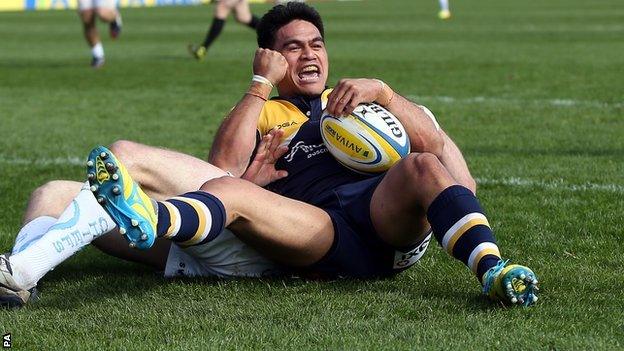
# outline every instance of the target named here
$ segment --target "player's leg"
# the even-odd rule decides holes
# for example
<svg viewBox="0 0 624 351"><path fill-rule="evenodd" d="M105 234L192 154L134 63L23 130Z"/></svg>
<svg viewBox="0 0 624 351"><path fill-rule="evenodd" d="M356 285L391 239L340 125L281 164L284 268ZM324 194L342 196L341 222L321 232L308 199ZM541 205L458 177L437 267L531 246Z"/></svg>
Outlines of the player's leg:
<svg viewBox="0 0 624 351"><path fill-rule="evenodd" d="M175 151L162 148L149 146L130 141L119 140L110 145L109 149L124 165L135 181L152 197L157 200L165 199L183 193L197 190L208 180L226 175L226 172L198 158Z"/></svg>
<svg viewBox="0 0 624 351"><path fill-rule="evenodd" d="M155 202L144 194L138 185L134 182L121 162L105 148L95 148L89 157L90 163L89 174L100 174L101 183L91 176L94 192L109 213L120 227L131 244L139 248L148 248L155 236L167 238L183 246L197 245L211 241L219 235L225 226L230 226L242 240L253 246L269 257L289 265L306 266L318 261L329 249L333 241L333 226L328 214L319 208L272 193L241 179L230 177L223 177L210 180L201 187L201 191L190 192L162 202Z"/></svg>
<svg viewBox="0 0 624 351"><path fill-rule="evenodd" d="M23 220L24 225L16 237L16 243L13 249L13 254L20 252L26 247L37 241L48 232L50 227L60 222L61 215L72 207L72 203L76 204L80 210L81 221L90 222L99 221L102 214L99 207L89 206L96 200L92 197L79 197L80 191L84 183L71 181L55 180L47 183L39 187L31 194ZM85 245L90 243L106 254L128 261L145 264L159 270L163 269L166 261L166 257L170 243L164 240L157 240L152 249L145 251L141 251L129 249L127 244L114 225L110 230L103 233L91 242L84 242Z"/></svg>
<svg viewBox="0 0 624 351"><path fill-rule="evenodd" d="M95 8L97 17L102 21L109 24L109 33L112 39L118 38L121 33L122 27L122 20L121 15L119 11L116 6L116 0L95 0L96 6Z"/></svg>
<svg viewBox="0 0 624 351"><path fill-rule="evenodd" d="M239 0L219 0L215 6L213 18L211 25L201 45L198 46L191 44L188 47L190 54L198 60L202 60L205 58L207 50L221 33L225 25L225 22L230 13Z"/></svg>
<svg viewBox="0 0 624 351"><path fill-rule="evenodd" d="M260 19L256 16L251 13L248 1L246 0L241 0L234 6L234 12L236 21L240 23L248 26L253 29L256 29Z"/></svg>
<svg viewBox="0 0 624 351"><path fill-rule="evenodd" d="M447 0L439 0L440 10L438 14L438 17L445 20L450 18L451 14L449 6L449 1Z"/></svg>
<svg viewBox="0 0 624 351"><path fill-rule="evenodd" d="M79 9L78 13L82 23L84 36L90 48L92 57L91 66L94 68L99 68L104 65L105 59L104 51L96 25L96 15L92 0L79 0Z"/></svg>
<svg viewBox="0 0 624 351"><path fill-rule="evenodd" d="M442 133L444 141L444 146L440 160L445 168L457 183L467 188L476 194L476 183L469 170L465 160L461 152L457 146L444 131L439 131Z"/></svg>
<svg viewBox="0 0 624 351"><path fill-rule="evenodd" d="M491 270L496 270L501 260L500 253L486 217L473 191L459 184L448 171L436 156L426 153L409 155L388 171L386 175L374 192L371 202L371 217L378 235L386 242L397 247L406 247L421 240L430 223L436 239L448 253L468 266L482 283L487 286ZM521 282L525 285L516 291L509 291L506 285L503 298L507 297L510 302L533 302L534 296L531 291L536 276L523 266L519 275L524 274ZM525 293L525 287L530 289Z"/></svg>

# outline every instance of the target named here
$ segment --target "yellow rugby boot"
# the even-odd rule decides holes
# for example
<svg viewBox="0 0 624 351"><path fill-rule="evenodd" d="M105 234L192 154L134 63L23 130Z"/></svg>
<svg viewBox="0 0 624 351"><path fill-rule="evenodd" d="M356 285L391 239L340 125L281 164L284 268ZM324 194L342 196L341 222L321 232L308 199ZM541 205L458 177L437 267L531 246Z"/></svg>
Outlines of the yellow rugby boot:
<svg viewBox="0 0 624 351"><path fill-rule="evenodd" d="M508 304L517 304L525 306L529 306L538 301L537 293L539 290L538 285L538 280L534 272L527 267L515 264L506 266L508 260L500 260L497 265L489 269L483 276L483 293L495 301L501 301Z"/></svg>
<svg viewBox="0 0 624 351"><path fill-rule="evenodd" d="M119 232L129 241L130 247L145 250L149 249L154 243L157 233L157 217L154 205L148 195L143 192L139 185L132 179L124 165L105 147L99 146L92 150L87 160L87 176L93 193L97 200L105 209L119 228Z"/></svg>
<svg viewBox="0 0 624 351"><path fill-rule="evenodd" d="M207 50L206 47L202 46L198 46L191 44L188 45L188 50L189 52L196 60L201 61L206 57Z"/></svg>

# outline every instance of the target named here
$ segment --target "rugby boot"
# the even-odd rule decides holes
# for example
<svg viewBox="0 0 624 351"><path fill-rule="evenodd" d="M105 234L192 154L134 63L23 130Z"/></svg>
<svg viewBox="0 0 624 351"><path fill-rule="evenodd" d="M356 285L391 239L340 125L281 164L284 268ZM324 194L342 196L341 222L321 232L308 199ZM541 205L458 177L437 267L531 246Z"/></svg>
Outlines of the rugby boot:
<svg viewBox="0 0 624 351"><path fill-rule="evenodd" d="M527 267L515 264L507 265L508 260L500 260L497 265L489 269L483 276L483 293L495 301L501 301L506 304L516 304L525 306L529 306L537 302L538 280L534 272Z"/></svg>
<svg viewBox="0 0 624 351"><path fill-rule="evenodd" d="M87 176L91 190L96 198L119 227L119 231L129 243L129 247L144 250L149 249L154 243L156 236L157 215L153 202L149 197L131 177L122 163L106 147L100 146L92 150L87 160Z"/></svg>
<svg viewBox="0 0 624 351"><path fill-rule="evenodd" d="M0 307L13 308L21 307L30 301L35 301L37 298L37 292L36 287L29 289L24 289L16 283L13 277L13 271L9 259L10 253L6 253L1 255L0 256Z"/></svg>
<svg viewBox="0 0 624 351"><path fill-rule="evenodd" d="M188 50L189 52L196 60L201 61L206 57L207 50L206 47L202 46L192 45L194 44L189 44L188 46Z"/></svg>

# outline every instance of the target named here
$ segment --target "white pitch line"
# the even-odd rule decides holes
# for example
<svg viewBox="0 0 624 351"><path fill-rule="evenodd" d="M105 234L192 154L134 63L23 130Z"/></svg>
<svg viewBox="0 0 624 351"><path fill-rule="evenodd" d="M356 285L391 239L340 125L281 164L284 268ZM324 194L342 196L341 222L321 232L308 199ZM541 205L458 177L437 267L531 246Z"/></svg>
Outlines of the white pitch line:
<svg viewBox="0 0 624 351"><path fill-rule="evenodd" d="M584 107L607 108L620 108L624 107L624 102L614 102L614 103L591 100L559 99L525 99L503 98L477 96L475 97L459 98L447 96L434 96L408 95L407 98L418 103L419 100L432 100L450 104L486 104L490 103L503 104L527 104L548 105L556 107Z"/></svg>
<svg viewBox="0 0 624 351"><path fill-rule="evenodd" d="M513 187L541 188L576 192L595 191L599 191L611 193L624 194L624 185L614 184L601 184L588 182L581 184L574 184L568 183L562 179L555 181L545 181L511 177L507 178L476 178L478 185L497 185ZM44 166L52 165L67 166L83 166L85 163L85 159L71 156L65 157L60 157L44 160L40 159L8 158L0 155L0 164L11 165L31 165L35 166L39 165Z"/></svg>
<svg viewBox="0 0 624 351"><path fill-rule="evenodd" d="M0 164L17 165L42 165L46 166L49 165L72 166L80 166L85 164L87 158L82 158L70 156L64 157L59 157L48 159L36 159L14 158L8 158L0 155Z"/></svg>
<svg viewBox="0 0 624 351"><path fill-rule="evenodd" d="M588 182L583 184L570 184L561 179L557 181L540 181L511 177L509 178L496 179L486 178L476 178L477 184L480 185L498 185L514 187L541 188L570 191L574 192L597 191L622 194L624 191L624 185L612 184L601 184Z"/></svg>

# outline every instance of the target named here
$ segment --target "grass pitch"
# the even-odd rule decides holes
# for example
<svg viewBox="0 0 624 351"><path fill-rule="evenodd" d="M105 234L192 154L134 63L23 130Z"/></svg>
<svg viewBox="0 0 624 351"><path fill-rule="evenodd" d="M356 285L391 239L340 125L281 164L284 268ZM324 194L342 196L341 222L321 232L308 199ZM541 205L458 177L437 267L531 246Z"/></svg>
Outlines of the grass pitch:
<svg viewBox="0 0 624 351"><path fill-rule="evenodd" d="M434 244L419 265L391 280L315 282L295 280L166 280L146 268L112 259L89 247L45 277L41 284L42 300L21 310L0 311L0 333L12 333L13 347L23 349L437 349L622 349L624 345L623 243L624 173L624 73L624 9L618 0L476 1L451 3L454 17L449 21L438 21L435 1L382 0L358 2L314 2L326 21L326 34L331 63L330 84L342 77L382 77L398 91L431 109L461 147L480 186L479 195L496 232L503 255L531 267L539 276L542 288L537 307L504 309L481 298L477 281L463 265L449 258ZM21 216L30 191L49 179L82 179L84 170L79 164L93 146L124 138L171 148L202 157L206 154L219 121L245 90L250 79L255 37L249 29L230 21L202 64L190 59L184 46L201 39L212 16L210 6L124 10L124 34L116 43L104 38L108 64L99 72L88 68L89 56L76 14L69 11L0 13L0 246L7 250L20 227ZM254 12L262 13L269 5L253 5Z"/></svg>

